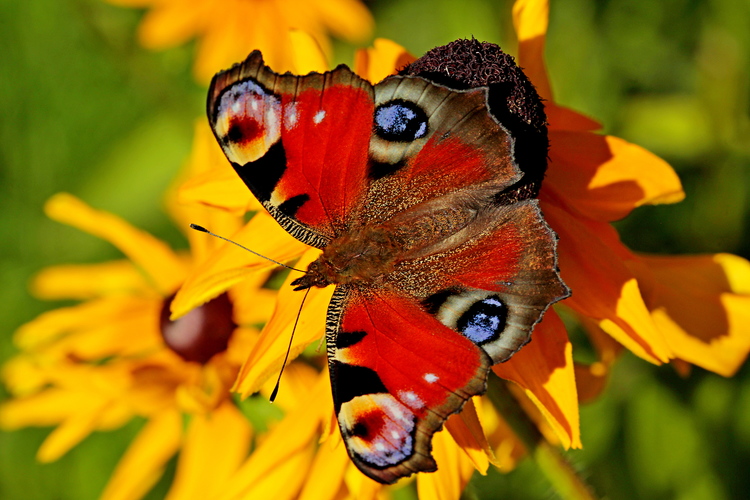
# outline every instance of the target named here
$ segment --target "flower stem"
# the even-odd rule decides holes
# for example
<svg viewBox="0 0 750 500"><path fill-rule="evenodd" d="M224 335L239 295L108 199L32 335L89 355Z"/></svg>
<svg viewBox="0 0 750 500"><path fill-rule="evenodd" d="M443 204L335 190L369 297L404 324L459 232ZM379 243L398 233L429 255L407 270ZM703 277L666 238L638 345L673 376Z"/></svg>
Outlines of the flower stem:
<svg viewBox="0 0 750 500"><path fill-rule="evenodd" d="M596 496L570 463L565 458L558 447L552 445L544 439L541 433L522 408L507 386L508 382L501 379L491 372L488 381L488 396L493 405L500 413L523 443L531 457L562 499L571 500L597 500Z"/></svg>

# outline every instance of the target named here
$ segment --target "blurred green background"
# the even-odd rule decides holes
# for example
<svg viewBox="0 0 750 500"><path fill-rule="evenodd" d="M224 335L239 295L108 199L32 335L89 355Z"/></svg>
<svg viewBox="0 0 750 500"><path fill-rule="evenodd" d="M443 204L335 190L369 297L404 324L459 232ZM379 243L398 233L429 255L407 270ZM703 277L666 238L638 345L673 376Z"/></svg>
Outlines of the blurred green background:
<svg viewBox="0 0 750 500"><path fill-rule="evenodd" d="M148 52L138 45L134 35L141 13L92 0L0 0L0 276L0 361L14 355L11 334L18 326L60 303L43 303L28 296L27 283L35 271L52 264L97 262L120 257L108 244L44 218L41 205L54 192L69 191L96 207L109 210L180 247L185 244L162 210L161 195L190 150L193 121L202 116L205 89L190 78L194 44L162 52ZM604 122L605 131L643 145L673 164L684 184L688 199L678 205L642 208L617 226L632 249L657 253L691 253L729 251L750 258L748 191L750 184L750 3L745 0L553 0L547 52L548 64L557 100ZM604 398L582 409L583 450L568 455L601 496L613 499L741 499L750 495L750 370L746 367L729 380L697 369L685 380L668 367L654 367L628 354L620 362ZM140 422L134 422L120 430L92 436L55 464L37 465L33 456L49 430L30 429L0 434L0 499L95 499ZM516 52L508 0L380 0L369 2L377 21L376 35L392 38L416 54L462 36L499 43L511 53ZM494 473L474 481L465 494L466 498L544 499L555 495L531 463L524 463L510 475ZM336 62L350 62L352 48L338 46ZM161 499L168 484L169 473L148 497Z"/></svg>

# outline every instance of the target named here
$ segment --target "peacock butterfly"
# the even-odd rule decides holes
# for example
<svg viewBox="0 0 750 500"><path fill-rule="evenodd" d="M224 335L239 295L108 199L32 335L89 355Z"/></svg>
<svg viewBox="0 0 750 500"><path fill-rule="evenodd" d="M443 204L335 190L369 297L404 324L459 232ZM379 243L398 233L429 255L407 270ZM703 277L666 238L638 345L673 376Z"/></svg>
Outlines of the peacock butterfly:
<svg viewBox="0 0 750 500"><path fill-rule="evenodd" d="M324 251L293 284L298 290L336 285L326 318L327 350L335 413L349 456L364 474L385 484L416 472L437 470L431 451L431 436L472 396L484 393L490 365L505 361L530 340L531 331L550 305L570 294L557 272L556 236L543 219L536 197L546 166L547 140L543 106L530 83L511 59L496 46L471 40L460 40L430 52L394 76L373 85L342 65L331 71L300 76L275 73L264 64L261 52L253 51L244 62L217 74L211 82L206 108L216 138L236 172L277 222L296 239Z"/></svg>

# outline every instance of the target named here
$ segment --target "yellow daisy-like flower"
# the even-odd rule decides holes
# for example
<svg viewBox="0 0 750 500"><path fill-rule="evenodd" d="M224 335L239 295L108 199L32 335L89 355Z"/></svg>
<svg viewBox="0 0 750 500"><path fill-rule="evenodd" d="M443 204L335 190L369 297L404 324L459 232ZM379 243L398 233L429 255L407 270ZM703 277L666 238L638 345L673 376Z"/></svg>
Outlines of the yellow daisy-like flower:
<svg viewBox="0 0 750 500"><path fill-rule="evenodd" d="M40 298L83 300L80 304L48 312L19 328L14 339L21 352L3 367L2 376L13 398L0 407L0 425L7 430L29 426L56 426L38 450L37 458L44 463L56 460L92 432L116 428L139 416L147 422L124 454L101 496L105 499L139 499L155 484L170 458L179 452L176 476L168 496L171 500L207 498L235 471L249 452L254 430L234 402L229 391L245 358L258 337L258 326L267 321L277 293L263 286L270 274L261 272L173 322L168 318L172 298L192 267L214 252L219 240L207 239L190 230L188 237L194 241L189 255L171 250L166 244L113 215L93 209L69 194L58 194L44 206L48 216L111 242L127 256L127 260L87 265L64 265L45 269L34 279L33 290ZM243 218L215 210L179 208L173 200L169 205L180 226L187 229L187 221L198 219L230 235L242 225ZM192 170L200 172L214 161L208 141L198 136L192 158ZM287 370L288 377L308 386L313 372L294 365ZM283 410L295 406L294 390L281 394L278 403ZM242 209L258 207L251 203Z"/></svg>
<svg viewBox="0 0 750 500"><path fill-rule="evenodd" d="M518 0L514 7L514 19L519 41L519 63L545 100L549 124L550 164L539 198L546 219L561 238L558 245L560 273L574 294L560 308L573 313L586 328L600 360L590 366L574 365L566 328L555 310L549 310L534 332L532 341L507 362L492 368L497 375L514 383L512 391L547 440L567 448L581 446L578 413L578 401L592 398L602 389L611 364L623 347L655 364L681 359L724 375L732 375L744 361L750 348L750 263L738 257L724 254L694 257L659 257L634 254L623 245L610 222L623 217L640 205L678 202L684 195L678 178L669 165L644 149L615 137L597 134L598 123L553 102L543 57L548 11L546 0ZM428 495L430 491L461 491L473 469L486 470L489 462L509 467L525 450L501 415L476 397L478 412L466 411L447 420L448 433L438 433L432 438L439 467L438 473L418 475L419 494ZM336 441L331 414L326 402L310 400L312 427L305 435L278 435L283 450L264 456L258 448L243 469L273 460L306 460L307 470L315 470L316 460L341 464L334 483L352 493L377 495L380 487L361 477L344 457L343 447L322 445L314 451L319 435ZM289 285L290 278L281 289L277 307L241 370L235 389L245 396L258 391L271 374L279 372L300 301ZM209 258L186 282L172 305L176 316L211 298L266 263L250 255L241 255L227 245ZM260 214L236 235L241 243L281 262L299 257L296 267L303 269L320 254L287 235L265 214ZM325 312L332 290L311 289L292 343L292 356L323 335ZM376 80L391 72L406 52L382 40L372 52L358 56L356 72ZM196 182L191 191L192 200L229 209L247 203L218 200ZM239 498L258 486L247 476L234 476L225 498ZM375 65L381 54L391 62ZM241 186L239 179L226 179L228 183ZM376 65L388 71L372 71Z"/></svg>
<svg viewBox="0 0 750 500"><path fill-rule="evenodd" d="M519 63L545 100L550 132L550 165L540 196L545 216L560 237L559 262L563 278L575 293L564 304L637 355L656 364L679 358L725 376L733 375L744 361L750 348L750 265L742 258L726 254L684 257L649 256L634 254L623 245L609 222L623 218L636 207L648 204L673 203L683 199L684 194L676 174L664 161L639 147L617 138L593 133L600 126L586 117L555 104L544 65L543 54L548 15L548 3L541 0L518 0L514 7L514 18L519 40Z"/></svg>
<svg viewBox="0 0 750 500"><path fill-rule="evenodd" d="M106 0L111 3L125 6L150 8L139 27L139 38L142 45L152 49L161 49L181 44L194 37L199 39L198 53L195 60L194 73L199 81L206 82L218 71L245 57L250 50L261 49L268 63L283 71L291 69L293 62L292 49L293 43L287 35L290 30L299 30L310 34L326 54L330 54L330 33L352 43L362 43L370 37L373 27L372 15L359 0L326 0L320 1L288 0Z"/></svg>

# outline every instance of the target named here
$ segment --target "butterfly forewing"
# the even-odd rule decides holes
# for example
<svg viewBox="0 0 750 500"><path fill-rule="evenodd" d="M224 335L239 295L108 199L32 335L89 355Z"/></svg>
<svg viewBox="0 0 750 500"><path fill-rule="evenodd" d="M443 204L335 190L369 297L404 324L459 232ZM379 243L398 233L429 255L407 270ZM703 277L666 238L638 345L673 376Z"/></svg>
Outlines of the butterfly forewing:
<svg viewBox="0 0 750 500"><path fill-rule="evenodd" d="M359 214L360 218L370 223L387 220L397 214L428 200L434 202L442 196L461 192L466 197L481 196L487 199L518 181L522 175L513 160L513 141L502 126L489 114L486 104L486 88L463 91L454 91L431 83L421 78L392 76L375 86L375 115L373 132L369 150L370 158L368 169L369 181L367 201Z"/></svg>
<svg viewBox="0 0 750 500"><path fill-rule="evenodd" d="M300 240L313 246L322 247L347 227L349 219L363 202L366 181L363 166L367 163L368 149L374 107L372 86L343 66L324 74L312 73L306 76L279 75L264 66L260 53L255 51L243 63L214 77L209 91L208 116L213 130L231 164L253 193L285 229Z"/></svg>

